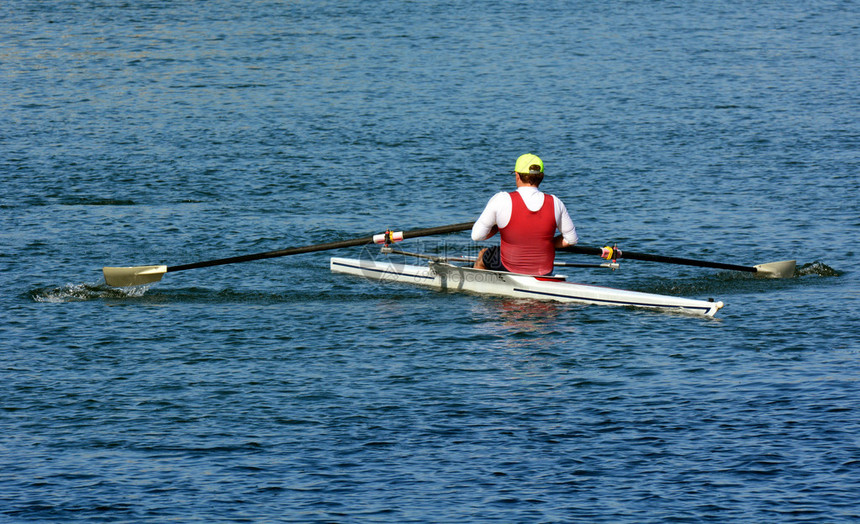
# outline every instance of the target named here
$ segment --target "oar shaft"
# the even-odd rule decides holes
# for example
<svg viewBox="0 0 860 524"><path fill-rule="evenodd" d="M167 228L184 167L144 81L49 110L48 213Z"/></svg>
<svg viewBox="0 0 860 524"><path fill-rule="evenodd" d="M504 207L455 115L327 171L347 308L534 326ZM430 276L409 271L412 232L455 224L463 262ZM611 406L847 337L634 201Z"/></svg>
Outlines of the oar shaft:
<svg viewBox="0 0 860 524"><path fill-rule="evenodd" d="M179 271L200 268L259 260L306 253L344 248L365 245L374 243L373 236L359 238L291 248L265 252L186 264L167 267L167 272ZM403 232L403 239L456 232L471 229L473 222L468 222L407 231Z"/></svg>
<svg viewBox="0 0 860 524"><path fill-rule="evenodd" d="M167 272L177 271L252 261L291 255L334 249L357 246L372 243L373 239L371 235L370 237L306 246L290 248L254 254L244 255L213 260L173 266L167 267Z"/></svg>
<svg viewBox="0 0 860 524"><path fill-rule="evenodd" d="M403 239L425 236L430 236L440 234L444 234L462 231L471 229L474 223L475 222L463 222L465 223L452 224L450 225L433 227L408 231L403 232Z"/></svg>
<svg viewBox="0 0 860 524"><path fill-rule="evenodd" d="M749 272L756 273L758 269L752 266L746 266L716 262L711 262L685 258L664 256L653 254L632 252L624 250L620 252L619 258L635 260L658 262L682 265ZM571 246L559 249L561 251L600 256L604 252L601 248L582 246Z"/></svg>

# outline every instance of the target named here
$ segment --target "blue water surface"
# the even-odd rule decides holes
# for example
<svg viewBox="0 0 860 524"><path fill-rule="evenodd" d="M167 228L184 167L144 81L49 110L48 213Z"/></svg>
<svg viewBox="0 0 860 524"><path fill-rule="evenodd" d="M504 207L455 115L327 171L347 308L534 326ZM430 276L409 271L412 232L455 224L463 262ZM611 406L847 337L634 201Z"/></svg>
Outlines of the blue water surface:
<svg viewBox="0 0 860 524"><path fill-rule="evenodd" d="M518 2L293 1L90 2L11 0L0 11L0 520L6 522L848 522L860 520L860 412L860 280L855 269L860 223L860 45L857 2L552 1ZM726 271L623 260L618 272L565 269L572 280L727 303L714 319L619 308L537 302L437 292L330 273L328 257L378 255L361 247L171 273L157 284L126 290L104 285L103 265L178 264L474 220L494 192L513 189L513 161L525 151L542 156L548 173L541 187L566 202L584 245L616 243L623 249L747 265L796 258L797 276L774 281ZM466 232L403 242L412 251L476 253ZM566 261L600 261L565 253Z"/></svg>

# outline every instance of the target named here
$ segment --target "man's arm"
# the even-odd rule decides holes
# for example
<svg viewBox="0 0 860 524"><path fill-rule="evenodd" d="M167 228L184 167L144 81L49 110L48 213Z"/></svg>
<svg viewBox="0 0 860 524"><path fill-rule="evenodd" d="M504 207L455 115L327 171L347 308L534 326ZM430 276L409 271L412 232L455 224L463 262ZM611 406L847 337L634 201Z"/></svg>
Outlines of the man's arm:
<svg viewBox="0 0 860 524"><path fill-rule="evenodd" d="M554 245L557 249L561 247L566 247L571 245L575 245L578 241L578 235L574 225L563 202L557 196L555 199L557 223L561 236L555 237L554 241Z"/></svg>
<svg viewBox="0 0 860 524"><path fill-rule="evenodd" d="M508 195L500 193L490 199L482 213L475 222L472 229L471 235L472 241L482 241L490 238L498 232L498 212L502 206L501 198Z"/></svg>

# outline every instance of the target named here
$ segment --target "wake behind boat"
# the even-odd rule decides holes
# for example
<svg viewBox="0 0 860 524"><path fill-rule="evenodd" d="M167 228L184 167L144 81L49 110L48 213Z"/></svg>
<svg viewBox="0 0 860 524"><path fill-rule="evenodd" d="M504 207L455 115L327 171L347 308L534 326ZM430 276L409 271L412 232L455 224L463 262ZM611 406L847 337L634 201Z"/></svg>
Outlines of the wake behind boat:
<svg viewBox="0 0 860 524"><path fill-rule="evenodd" d="M469 292L486 295L587 304L638 307L687 313L713 317L724 303L625 290L570 282L562 275L541 277L465 267L439 260L430 260L427 265L420 265L397 263L387 260L375 260L332 257L329 265L333 272L355 275L377 280L418 285L440 290Z"/></svg>

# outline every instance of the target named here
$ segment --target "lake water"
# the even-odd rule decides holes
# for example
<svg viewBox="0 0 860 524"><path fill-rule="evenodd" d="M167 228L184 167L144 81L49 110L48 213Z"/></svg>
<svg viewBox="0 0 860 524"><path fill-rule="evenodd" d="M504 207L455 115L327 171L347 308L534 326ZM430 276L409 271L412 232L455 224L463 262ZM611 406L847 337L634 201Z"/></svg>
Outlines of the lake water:
<svg viewBox="0 0 860 524"><path fill-rule="evenodd" d="M860 279L855 269L860 231L860 43L857 2L550 1L520 2L326 1L88 2L10 0L0 19L0 518L4 522L839 522L860 520ZM541 188L565 200L584 245L616 243L623 249L747 265L796 258L799 273L792 279L765 280L725 271L622 260L620 271L564 270L576 281L726 302L715 319L619 308L535 302L436 292L331 274L328 256L374 255L361 247L172 273L147 288L115 289L103 284L102 265L178 264L474 220L495 191L511 189L513 161L527 151L542 156L548 173ZM467 232L403 242L403 250L475 253ZM563 261L598 262L582 255L562 254Z"/></svg>

